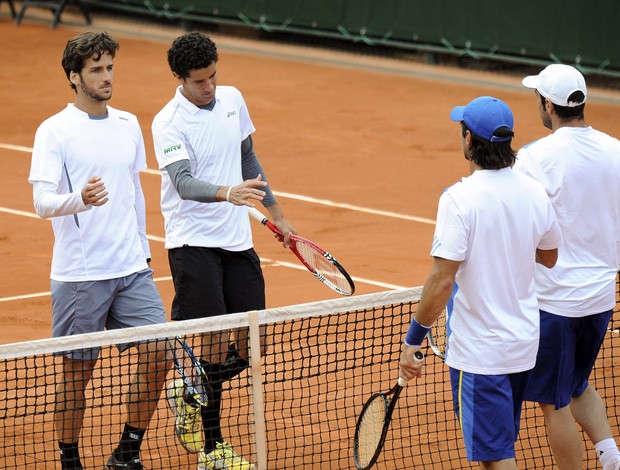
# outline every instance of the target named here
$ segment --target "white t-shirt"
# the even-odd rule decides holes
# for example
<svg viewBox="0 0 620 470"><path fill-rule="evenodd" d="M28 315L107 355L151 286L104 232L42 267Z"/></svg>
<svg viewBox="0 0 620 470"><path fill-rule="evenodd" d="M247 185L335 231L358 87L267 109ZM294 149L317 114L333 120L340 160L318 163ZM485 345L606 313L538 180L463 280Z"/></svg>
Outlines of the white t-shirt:
<svg viewBox="0 0 620 470"><path fill-rule="evenodd" d="M620 262L620 141L590 127L561 127L552 134L521 149L518 154L515 169L531 176L542 183L550 198L563 232L564 244L559 253L557 264L552 270L538 269L536 275L536 284L540 308L550 313L568 317L580 317L607 311L615 306L615 281Z"/></svg>
<svg viewBox="0 0 620 470"><path fill-rule="evenodd" d="M170 249L185 245L222 248L231 251L242 251L252 247L251 228L246 208L227 203L205 203L181 199L165 168L169 164L184 159L189 160L193 177L216 185L229 186L238 185L243 182L241 162L241 142L255 131L242 95L236 88L228 86L217 86L216 91L216 102L212 110L201 109L186 99L178 88L174 97L154 118L152 128L155 152L162 175L161 207L165 222L165 248Z"/></svg>
<svg viewBox="0 0 620 470"><path fill-rule="evenodd" d="M57 194L70 196L78 194L92 176L100 176L109 194L109 201L101 206L88 208L82 204L82 210L72 214L52 217L52 224L55 236L51 273L52 280L70 282L100 280L122 277L147 268L148 246L145 233L140 233L136 211L136 191L134 180L137 173L146 168L146 161L143 137L136 117L129 113L108 107L108 116L102 119L92 118L70 103L64 110L44 121L36 131L29 179L30 183L44 182L55 185Z"/></svg>
<svg viewBox="0 0 620 470"><path fill-rule="evenodd" d="M558 248L562 240L561 233L550 202L541 185L532 179L506 168L501 170L479 170L446 190L440 199L434 240L431 255L454 261L462 261L455 278L458 287L449 321L449 346L446 361L449 366L468 372L488 375L520 372L534 368L539 340L539 316L534 285L536 248L547 250Z"/></svg>

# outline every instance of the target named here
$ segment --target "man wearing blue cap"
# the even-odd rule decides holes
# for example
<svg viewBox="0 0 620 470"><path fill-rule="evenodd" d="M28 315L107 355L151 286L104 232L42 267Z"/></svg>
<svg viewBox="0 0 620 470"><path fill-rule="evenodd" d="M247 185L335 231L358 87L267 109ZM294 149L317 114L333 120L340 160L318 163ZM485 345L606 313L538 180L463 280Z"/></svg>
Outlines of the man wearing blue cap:
<svg viewBox="0 0 620 470"><path fill-rule="evenodd" d="M581 434L575 424L575 420L594 444L603 470L620 470L620 455L609 425L604 402L588 380L606 333L616 300L616 278L620 261L620 212L620 141L587 125L584 118L587 91L584 77L576 68L562 64L551 64L537 75L525 77L522 82L525 87L534 89L542 123L554 133L520 149L514 169L531 176L543 184L556 211L565 241L554 270L537 269L535 279L540 310L541 340L536 364L525 398L539 403L544 415L548 437L556 464L560 470L581 469L583 464L583 447Z"/></svg>
<svg viewBox="0 0 620 470"><path fill-rule="evenodd" d="M414 358L429 330L455 292L447 319L448 339L446 362L450 368L454 405L463 433L468 460L481 462L482 469L517 469L514 445L518 435L523 393L536 359L539 333L539 317L534 285L536 262L552 269L556 261L562 237L552 206L541 184L512 170L516 154L511 147L514 120L510 108L499 99L484 96L451 110L450 119L461 124L460 135L464 157L470 162L471 175L445 190L439 201L437 223L431 252L433 267L425 284L417 311L404 340L399 369L400 377L406 380L423 375L423 362Z"/></svg>

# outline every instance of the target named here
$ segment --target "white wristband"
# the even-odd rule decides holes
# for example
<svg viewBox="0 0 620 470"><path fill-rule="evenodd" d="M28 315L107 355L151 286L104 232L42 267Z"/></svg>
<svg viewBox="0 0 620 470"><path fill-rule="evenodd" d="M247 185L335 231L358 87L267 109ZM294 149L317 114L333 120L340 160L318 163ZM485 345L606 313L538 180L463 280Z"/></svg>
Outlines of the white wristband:
<svg viewBox="0 0 620 470"><path fill-rule="evenodd" d="M226 201L230 202L230 195L233 188L234 187L230 186L227 191L226 196Z"/></svg>

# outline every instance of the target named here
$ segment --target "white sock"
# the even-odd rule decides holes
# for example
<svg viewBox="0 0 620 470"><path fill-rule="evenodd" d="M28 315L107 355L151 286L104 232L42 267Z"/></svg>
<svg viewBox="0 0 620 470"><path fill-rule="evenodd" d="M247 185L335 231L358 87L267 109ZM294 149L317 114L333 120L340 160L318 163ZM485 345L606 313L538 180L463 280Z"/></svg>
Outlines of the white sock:
<svg viewBox="0 0 620 470"><path fill-rule="evenodd" d="M609 438L598 442L595 446L596 453L602 465L604 470L620 470L620 452L613 438Z"/></svg>

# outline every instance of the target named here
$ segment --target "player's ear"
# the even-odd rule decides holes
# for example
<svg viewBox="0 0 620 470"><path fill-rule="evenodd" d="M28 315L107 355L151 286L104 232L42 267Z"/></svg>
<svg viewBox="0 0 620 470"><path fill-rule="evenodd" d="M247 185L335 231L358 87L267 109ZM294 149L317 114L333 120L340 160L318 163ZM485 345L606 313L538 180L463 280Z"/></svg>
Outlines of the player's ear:
<svg viewBox="0 0 620 470"><path fill-rule="evenodd" d="M80 81L80 78L79 73L75 72L76 71L71 71L69 77L70 82L74 85L76 86L79 85Z"/></svg>
<svg viewBox="0 0 620 470"><path fill-rule="evenodd" d="M552 110L554 105L553 104L548 98L545 98L544 103L543 110L548 113Z"/></svg>
<svg viewBox="0 0 620 470"><path fill-rule="evenodd" d="M466 129L464 138L467 148L470 148L472 144L472 135L471 131L467 130Z"/></svg>
<svg viewBox="0 0 620 470"><path fill-rule="evenodd" d="M471 132L467 129L465 129L463 134L461 134L462 138L461 139L463 153L466 160L470 160L469 155L471 145L472 141L472 136Z"/></svg>

